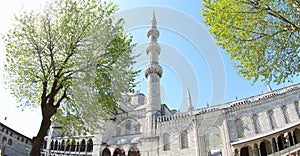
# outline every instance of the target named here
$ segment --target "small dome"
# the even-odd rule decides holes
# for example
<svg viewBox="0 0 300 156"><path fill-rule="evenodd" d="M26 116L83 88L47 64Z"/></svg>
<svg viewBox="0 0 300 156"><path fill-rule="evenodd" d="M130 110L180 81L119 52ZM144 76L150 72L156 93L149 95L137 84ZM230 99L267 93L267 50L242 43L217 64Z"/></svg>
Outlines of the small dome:
<svg viewBox="0 0 300 156"><path fill-rule="evenodd" d="M138 143L140 141L140 137L136 137L132 139L131 142L133 144Z"/></svg>
<svg viewBox="0 0 300 156"><path fill-rule="evenodd" d="M125 144L129 143L128 140L124 139L120 139L117 143L118 144Z"/></svg>
<svg viewBox="0 0 300 156"><path fill-rule="evenodd" d="M117 143L117 141L112 139L112 140L107 141L107 143L105 144L109 145L113 145Z"/></svg>

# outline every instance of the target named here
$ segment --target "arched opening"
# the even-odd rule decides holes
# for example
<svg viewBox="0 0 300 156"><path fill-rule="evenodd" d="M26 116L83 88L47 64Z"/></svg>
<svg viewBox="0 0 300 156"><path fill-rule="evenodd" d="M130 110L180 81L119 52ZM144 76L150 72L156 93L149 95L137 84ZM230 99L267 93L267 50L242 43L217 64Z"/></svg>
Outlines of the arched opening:
<svg viewBox="0 0 300 156"><path fill-rule="evenodd" d="M70 140L67 140L66 143L66 151L70 151L71 144Z"/></svg>
<svg viewBox="0 0 300 156"><path fill-rule="evenodd" d="M124 120L119 124L118 124L117 128L115 130L114 134L117 136L127 135L138 134L140 133L140 129L141 125L137 120L130 118Z"/></svg>
<svg viewBox="0 0 300 156"><path fill-rule="evenodd" d="M76 150L76 141L74 140L72 140L71 145L71 150L72 152Z"/></svg>
<svg viewBox="0 0 300 156"><path fill-rule="evenodd" d="M102 156L111 156L111 153L109 149L107 148L105 148L102 153Z"/></svg>
<svg viewBox="0 0 300 156"><path fill-rule="evenodd" d="M92 139L89 139L87 143L87 152L92 152L93 150L93 143Z"/></svg>
<svg viewBox="0 0 300 156"><path fill-rule="evenodd" d="M280 135L280 137L279 135L277 139L279 151L283 150L284 148L284 142L282 141L284 141L282 137L282 135Z"/></svg>
<svg viewBox="0 0 300 156"><path fill-rule="evenodd" d="M272 153L271 145L270 142L265 140L266 141L261 142L260 144L260 148L261 156L265 156Z"/></svg>
<svg viewBox="0 0 300 156"><path fill-rule="evenodd" d="M300 143L300 130L299 129L295 129L293 133L295 144L296 144Z"/></svg>
<svg viewBox="0 0 300 156"><path fill-rule="evenodd" d="M133 147L129 149L131 150L128 151L128 156L140 156L140 152L138 148L137 147Z"/></svg>
<svg viewBox="0 0 300 156"><path fill-rule="evenodd" d="M188 142L188 132L186 128L185 130L181 132L180 137L181 143L181 147L182 149L187 148L189 147Z"/></svg>
<svg viewBox="0 0 300 156"><path fill-rule="evenodd" d="M54 148L54 141L52 139L50 146L50 150L53 150Z"/></svg>
<svg viewBox="0 0 300 156"><path fill-rule="evenodd" d="M85 150L86 144L84 139L83 139L80 144L80 152L84 152Z"/></svg>
<svg viewBox="0 0 300 156"><path fill-rule="evenodd" d="M274 151L275 152L279 151L278 150L275 138L272 138L272 143Z"/></svg>
<svg viewBox="0 0 300 156"><path fill-rule="evenodd" d="M52 149L57 150L58 148L58 140L56 140L54 144L54 148Z"/></svg>
<svg viewBox="0 0 300 156"><path fill-rule="evenodd" d="M125 156L125 151L122 149L117 148L114 152L113 155L114 156Z"/></svg>
<svg viewBox="0 0 300 156"><path fill-rule="evenodd" d="M288 138L289 142L289 146L293 146L294 144L293 138L291 132L288 132L288 134L289 140Z"/></svg>
<svg viewBox="0 0 300 156"><path fill-rule="evenodd" d="M65 141L63 140L61 144L61 151L64 151L65 149Z"/></svg>
<svg viewBox="0 0 300 156"><path fill-rule="evenodd" d="M238 156L238 152L239 153L237 148L236 150L235 148L234 152L234 156Z"/></svg>
<svg viewBox="0 0 300 156"><path fill-rule="evenodd" d="M240 156L250 156L250 153L248 153L252 150L249 150L249 147L243 147L242 149L241 147Z"/></svg>
<svg viewBox="0 0 300 156"><path fill-rule="evenodd" d="M267 155L267 151L266 147L265 142L261 142L260 145L260 151L261 155L260 153L261 156L266 156Z"/></svg>
<svg viewBox="0 0 300 156"><path fill-rule="evenodd" d="M170 135L167 133L163 135L163 150L165 151L170 150Z"/></svg>
<svg viewBox="0 0 300 156"><path fill-rule="evenodd" d="M205 149L207 154L209 154L213 155L214 151L216 153L218 153L218 151L222 152L222 139L220 131L218 127L214 126L211 126L206 130L204 138L205 144Z"/></svg>
<svg viewBox="0 0 300 156"><path fill-rule="evenodd" d="M255 156L258 156L259 155L259 151L258 146L257 144L254 144L254 148L253 151Z"/></svg>

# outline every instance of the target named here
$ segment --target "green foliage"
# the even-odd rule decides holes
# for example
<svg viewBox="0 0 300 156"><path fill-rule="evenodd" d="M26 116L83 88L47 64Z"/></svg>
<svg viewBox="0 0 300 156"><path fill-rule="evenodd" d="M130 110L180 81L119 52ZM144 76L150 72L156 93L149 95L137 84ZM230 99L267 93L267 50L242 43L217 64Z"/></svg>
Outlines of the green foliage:
<svg viewBox="0 0 300 156"><path fill-rule="evenodd" d="M261 80L267 83L274 82L279 83L292 80L290 79L299 73L300 69L299 61L300 61L299 49L300 45L300 24L300 2L293 0L289 1L249 0L204 0L203 2L204 8L201 12L205 19L205 22L209 27L210 32L216 40L218 45L225 49L230 56L238 70L238 73L245 77L246 79L256 81Z"/></svg>
<svg viewBox="0 0 300 156"><path fill-rule="evenodd" d="M48 105L52 108L58 108L53 112L57 114L51 120L59 120L64 127L65 124L74 128L82 128L88 130L93 130L102 124L100 119L108 117L108 112L116 110L116 103L121 97L121 92L127 92L134 87L134 78L138 71L133 71L132 66L136 56L132 56L132 50L134 45L130 36L126 35L122 27L124 21L114 19L113 15L117 10L117 6L112 3L103 2L99 0L58 0L48 5L41 11L26 11L18 17L15 17L15 23L11 28L6 37L6 63L5 68L7 75L7 83L15 96L19 101L22 106L41 106L43 117L50 111Z"/></svg>

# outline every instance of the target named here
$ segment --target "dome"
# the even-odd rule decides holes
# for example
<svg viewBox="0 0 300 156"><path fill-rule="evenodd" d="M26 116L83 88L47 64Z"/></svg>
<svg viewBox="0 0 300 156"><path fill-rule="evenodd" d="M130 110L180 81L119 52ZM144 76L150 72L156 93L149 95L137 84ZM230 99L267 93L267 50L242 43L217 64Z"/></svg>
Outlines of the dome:
<svg viewBox="0 0 300 156"><path fill-rule="evenodd" d="M138 143L140 141L140 137L136 137L132 139L131 142L133 144Z"/></svg>
<svg viewBox="0 0 300 156"><path fill-rule="evenodd" d="M117 143L118 144L125 144L129 143L128 140L124 139L120 139Z"/></svg>

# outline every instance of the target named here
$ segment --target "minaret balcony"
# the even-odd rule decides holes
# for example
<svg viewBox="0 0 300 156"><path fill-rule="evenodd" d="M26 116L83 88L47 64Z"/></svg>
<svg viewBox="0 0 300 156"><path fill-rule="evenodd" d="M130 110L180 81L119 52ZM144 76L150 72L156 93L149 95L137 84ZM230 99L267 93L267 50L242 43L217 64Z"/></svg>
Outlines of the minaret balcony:
<svg viewBox="0 0 300 156"><path fill-rule="evenodd" d="M150 64L146 66L144 73L145 73L145 77L147 78L150 74L154 73L158 75L160 77L161 77L163 72L162 68L159 64L155 63L151 64Z"/></svg>

